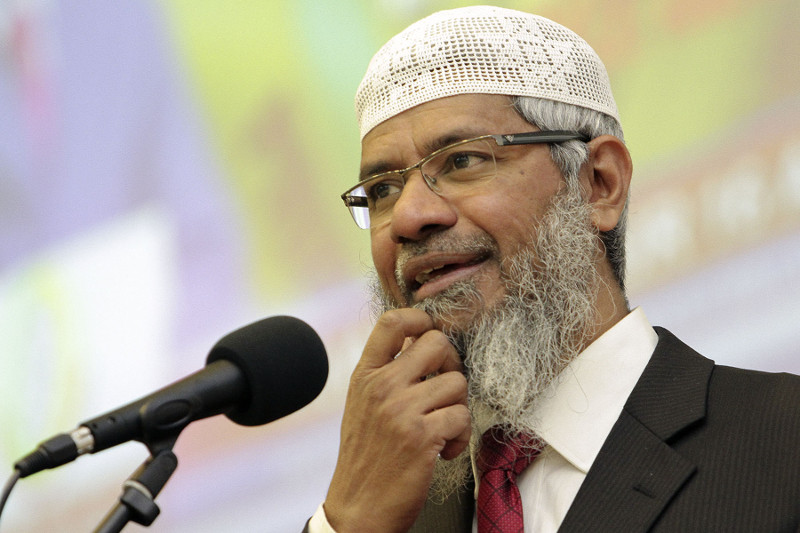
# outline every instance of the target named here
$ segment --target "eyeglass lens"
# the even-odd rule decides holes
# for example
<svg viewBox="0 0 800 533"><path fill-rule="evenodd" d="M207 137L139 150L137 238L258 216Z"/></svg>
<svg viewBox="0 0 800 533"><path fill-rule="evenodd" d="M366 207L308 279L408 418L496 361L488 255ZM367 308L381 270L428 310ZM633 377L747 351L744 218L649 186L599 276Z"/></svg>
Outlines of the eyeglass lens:
<svg viewBox="0 0 800 533"><path fill-rule="evenodd" d="M496 161L491 141L480 139L454 145L437 152L423 160L419 168L428 187L437 194L444 196L451 194L457 194L459 189L493 179L496 174ZM394 204L397 202L409 176L405 175L403 171L393 171L374 176L365 180L364 184L351 192L350 196L366 198L367 207L350 205L350 210L358 226L365 229L372 225L380 224L390 218ZM412 171L415 167L411 167L405 174Z"/></svg>

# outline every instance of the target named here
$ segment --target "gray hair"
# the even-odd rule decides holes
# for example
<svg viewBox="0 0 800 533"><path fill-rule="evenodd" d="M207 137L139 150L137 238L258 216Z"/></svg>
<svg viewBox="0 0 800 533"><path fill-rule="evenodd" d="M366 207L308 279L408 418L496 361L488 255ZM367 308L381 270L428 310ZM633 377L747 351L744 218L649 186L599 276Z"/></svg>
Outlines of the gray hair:
<svg viewBox="0 0 800 533"><path fill-rule="evenodd" d="M546 99L522 96L512 97L513 108L526 120L542 130L570 130L585 134L593 138L607 134L615 136L624 142L623 131L618 121L606 114L586 108ZM550 145L551 157L562 173L568 188L579 187L578 177L581 166L588 160L589 150L585 143L576 140ZM626 198L625 206L614 229L598 234L605 247L606 256L612 268L613 273L621 289L625 292L625 236L627 224L628 203Z"/></svg>

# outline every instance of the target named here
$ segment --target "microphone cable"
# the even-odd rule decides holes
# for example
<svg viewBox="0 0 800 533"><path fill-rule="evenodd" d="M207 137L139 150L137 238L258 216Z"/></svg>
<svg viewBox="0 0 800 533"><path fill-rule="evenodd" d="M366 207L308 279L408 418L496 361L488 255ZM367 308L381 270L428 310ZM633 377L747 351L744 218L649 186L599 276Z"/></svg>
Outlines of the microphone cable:
<svg viewBox="0 0 800 533"><path fill-rule="evenodd" d="M12 490L16 483L20 479L21 475L19 470L15 469L12 475L8 480L5 485L3 489L2 495L0 497L0 517L1 517L6 503Z"/></svg>

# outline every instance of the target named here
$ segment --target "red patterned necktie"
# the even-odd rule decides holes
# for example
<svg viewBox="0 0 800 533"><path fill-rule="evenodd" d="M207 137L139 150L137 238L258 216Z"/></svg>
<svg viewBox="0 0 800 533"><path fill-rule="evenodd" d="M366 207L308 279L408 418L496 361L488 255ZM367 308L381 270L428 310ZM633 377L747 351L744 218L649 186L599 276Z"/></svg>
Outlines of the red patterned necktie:
<svg viewBox="0 0 800 533"><path fill-rule="evenodd" d="M483 434L478 457L478 466L482 473L479 486L477 507L478 519L478 533L524 533L522 504L516 478L536 457L543 445L538 439L523 435L510 441L498 427L493 427Z"/></svg>

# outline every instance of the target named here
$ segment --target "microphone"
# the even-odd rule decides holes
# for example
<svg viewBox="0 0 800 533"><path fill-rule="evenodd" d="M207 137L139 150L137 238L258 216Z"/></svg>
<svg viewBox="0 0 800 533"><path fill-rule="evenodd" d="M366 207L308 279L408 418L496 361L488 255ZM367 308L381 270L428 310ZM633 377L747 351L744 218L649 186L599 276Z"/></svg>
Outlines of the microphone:
<svg viewBox="0 0 800 533"><path fill-rule="evenodd" d="M36 450L17 462L14 467L25 477L45 469L61 466L86 453L95 453L131 440L138 440L149 446L175 439L188 424L196 420L223 413L237 424L248 426L262 425L297 411L317 397L327 381L328 363L325 348L317 333L302 320L288 316L276 316L253 323L230 333L217 342L208 355L205 368L138 400L82 423L73 432L61 434L41 443Z"/></svg>

